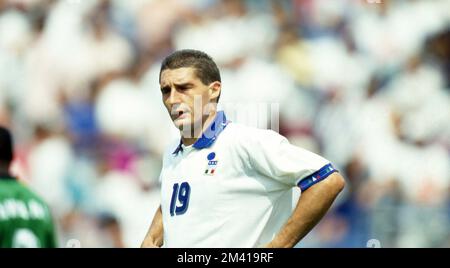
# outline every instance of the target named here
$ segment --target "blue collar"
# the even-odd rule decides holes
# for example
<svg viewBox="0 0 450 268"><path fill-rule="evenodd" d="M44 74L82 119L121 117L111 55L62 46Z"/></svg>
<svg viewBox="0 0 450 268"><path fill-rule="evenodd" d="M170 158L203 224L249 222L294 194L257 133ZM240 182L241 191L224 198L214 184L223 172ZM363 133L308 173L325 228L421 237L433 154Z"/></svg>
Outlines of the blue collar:
<svg viewBox="0 0 450 268"><path fill-rule="evenodd" d="M227 121L225 114L223 111L218 111L214 120L208 128L203 132L201 137L193 144L193 147L197 149L201 149L210 147L215 141L220 133L224 130L227 125L228 125L229 121ZM183 150L182 146L182 142L180 139L180 142L173 154L176 155L181 151Z"/></svg>

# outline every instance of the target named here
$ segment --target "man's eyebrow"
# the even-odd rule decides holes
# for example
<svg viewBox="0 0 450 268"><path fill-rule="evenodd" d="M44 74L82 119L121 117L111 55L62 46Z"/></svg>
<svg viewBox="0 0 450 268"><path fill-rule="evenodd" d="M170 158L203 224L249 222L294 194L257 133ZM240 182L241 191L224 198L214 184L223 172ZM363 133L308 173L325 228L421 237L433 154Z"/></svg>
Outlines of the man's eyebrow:
<svg viewBox="0 0 450 268"><path fill-rule="evenodd" d="M195 85L191 82L185 82L183 83L174 83L175 86L181 87L185 86L183 87Z"/></svg>

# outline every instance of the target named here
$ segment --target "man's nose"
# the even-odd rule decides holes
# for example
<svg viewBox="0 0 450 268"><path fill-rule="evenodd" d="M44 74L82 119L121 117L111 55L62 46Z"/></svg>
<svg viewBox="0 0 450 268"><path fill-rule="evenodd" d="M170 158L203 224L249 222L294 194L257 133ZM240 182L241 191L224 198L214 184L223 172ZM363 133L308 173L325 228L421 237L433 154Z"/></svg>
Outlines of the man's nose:
<svg viewBox="0 0 450 268"><path fill-rule="evenodd" d="M172 105L174 104L178 104L180 101L180 97L178 91L174 88L172 88L170 92L170 94L168 98L168 103Z"/></svg>

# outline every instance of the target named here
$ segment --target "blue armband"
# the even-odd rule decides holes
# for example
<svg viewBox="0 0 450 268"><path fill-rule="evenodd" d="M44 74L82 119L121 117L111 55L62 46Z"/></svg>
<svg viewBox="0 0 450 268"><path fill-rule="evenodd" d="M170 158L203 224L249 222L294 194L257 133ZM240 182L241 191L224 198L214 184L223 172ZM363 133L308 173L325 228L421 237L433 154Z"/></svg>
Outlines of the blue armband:
<svg viewBox="0 0 450 268"><path fill-rule="evenodd" d="M315 184L323 180L329 176L331 174L339 171L333 167L331 163L326 165L317 171L305 178L301 180L298 184L302 192L306 190Z"/></svg>

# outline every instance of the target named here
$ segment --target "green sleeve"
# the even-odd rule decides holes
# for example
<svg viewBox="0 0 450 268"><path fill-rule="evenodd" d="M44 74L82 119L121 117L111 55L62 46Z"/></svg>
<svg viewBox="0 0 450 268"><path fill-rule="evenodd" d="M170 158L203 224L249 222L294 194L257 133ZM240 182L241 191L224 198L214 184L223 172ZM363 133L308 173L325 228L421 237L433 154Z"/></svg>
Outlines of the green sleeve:
<svg viewBox="0 0 450 268"><path fill-rule="evenodd" d="M46 247L51 248L56 248L58 247L57 242L56 231L52 215L50 213L47 233L46 237L47 243Z"/></svg>

